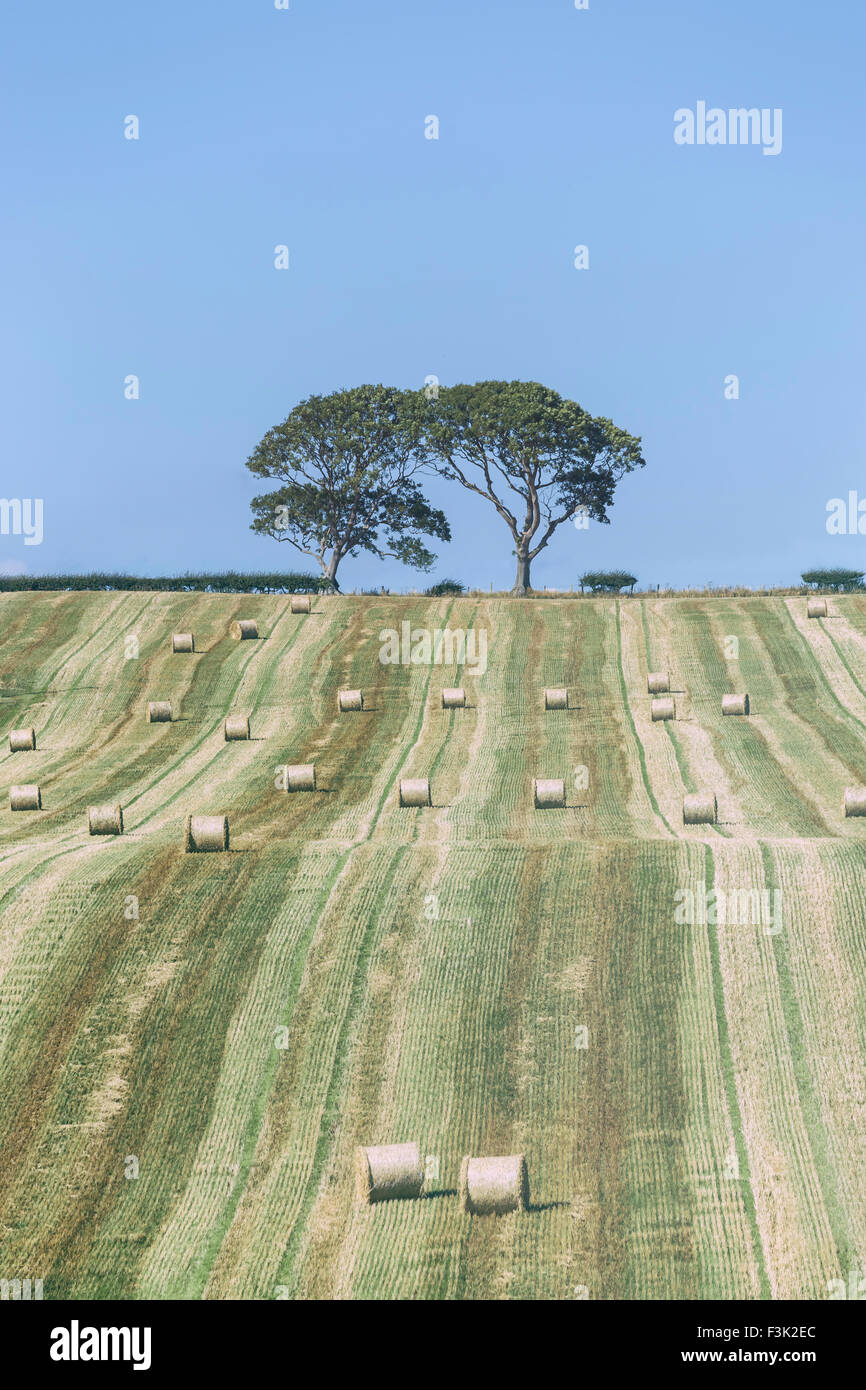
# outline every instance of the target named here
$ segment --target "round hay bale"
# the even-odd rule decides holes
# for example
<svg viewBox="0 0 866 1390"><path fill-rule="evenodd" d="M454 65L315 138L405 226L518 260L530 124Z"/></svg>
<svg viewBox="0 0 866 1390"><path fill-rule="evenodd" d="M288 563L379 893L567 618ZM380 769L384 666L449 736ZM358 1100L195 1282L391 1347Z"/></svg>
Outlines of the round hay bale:
<svg viewBox="0 0 866 1390"><path fill-rule="evenodd" d="M545 706L545 710L559 710L568 708L568 694L567 689L561 688L548 688L544 690Z"/></svg>
<svg viewBox="0 0 866 1390"><path fill-rule="evenodd" d="M195 649L194 644L194 635L191 633L174 633L172 636L172 653L193 653Z"/></svg>
<svg viewBox="0 0 866 1390"><path fill-rule="evenodd" d="M230 632L231 637L237 640L253 640L258 638L258 629L256 620L246 619L232 621Z"/></svg>
<svg viewBox="0 0 866 1390"><path fill-rule="evenodd" d="M424 1180L424 1170L418 1145L414 1143L356 1148L356 1193L358 1201L367 1204L388 1200L421 1197Z"/></svg>
<svg viewBox="0 0 866 1390"><path fill-rule="evenodd" d="M460 1206L464 1212L474 1214L502 1214L514 1211L526 1211L529 1201L528 1173L525 1155L518 1155L484 1158L464 1157L461 1164L459 1187Z"/></svg>
<svg viewBox="0 0 866 1390"><path fill-rule="evenodd" d="M147 703L147 718L148 722L172 722L172 706L170 701L153 701Z"/></svg>
<svg viewBox="0 0 866 1390"><path fill-rule="evenodd" d="M827 617L827 603L826 599L815 598L807 600L807 618L812 618Z"/></svg>
<svg viewBox="0 0 866 1390"><path fill-rule="evenodd" d="M185 832L185 853L221 852L229 850L229 826L227 816L198 816L188 815L186 819Z"/></svg>
<svg viewBox="0 0 866 1390"><path fill-rule="evenodd" d="M14 729L10 731L9 738L9 743L10 751L14 752L35 750L36 746L36 740L35 731L32 727L28 729Z"/></svg>
<svg viewBox="0 0 866 1390"><path fill-rule="evenodd" d="M683 800L683 823L687 825L708 824L715 824L717 820L717 799L714 793L707 792L686 795Z"/></svg>
<svg viewBox="0 0 866 1390"><path fill-rule="evenodd" d="M647 681L648 693L651 695L663 694L670 691L670 682L669 673L665 672L650 672L647 676Z"/></svg>
<svg viewBox="0 0 866 1390"><path fill-rule="evenodd" d="M844 792L843 807L845 816L866 816L866 787L847 787Z"/></svg>
<svg viewBox="0 0 866 1390"><path fill-rule="evenodd" d="M399 785L399 803L401 807L412 807L431 806L432 802L429 779L423 778L412 778L408 779L401 779Z"/></svg>
<svg viewBox="0 0 866 1390"><path fill-rule="evenodd" d="M316 785L315 764L304 764L302 765L291 765L287 767L286 776L286 788L287 792L306 791L316 791Z"/></svg>
<svg viewBox="0 0 866 1390"><path fill-rule="evenodd" d="M565 783L563 779L542 779L534 778L532 784L534 805L536 809L560 808L566 806L566 800Z"/></svg>
<svg viewBox="0 0 866 1390"><path fill-rule="evenodd" d="M121 835L123 831L123 813L120 805L103 805L88 808L88 830L90 835Z"/></svg>
<svg viewBox="0 0 866 1390"><path fill-rule="evenodd" d="M674 720L676 717L675 700L671 697L653 699L651 703L651 718L653 722L668 720Z"/></svg>
<svg viewBox="0 0 866 1390"><path fill-rule="evenodd" d="M40 786L34 784L23 784L10 787L10 810L17 811L42 810Z"/></svg>
<svg viewBox="0 0 866 1390"><path fill-rule="evenodd" d="M363 695L361 690L352 690L346 689L338 691L338 707L340 712L344 712L359 711L363 710Z"/></svg>
<svg viewBox="0 0 866 1390"><path fill-rule="evenodd" d="M733 715L749 715L750 707L749 696L746 692L741 694L728 694L722 697L722 714L726 716Z"/></svg>
<svg viewBox="0 0 866 1390"><path fill-rule="evenodd" d="M441 693L442 709L464 708L466 704L466 694L464 688L443 688Z"/></svg>
<svg viewBox="0 0 866 1390"><path fill-rule="evenodd" d="M290 609L291 613L309 613L311 610L311 600L309 595L292 595L290 602Z"/></svg>
<svg viewBox="0 0 866 1390"><path fill-rule="evenodd" d="M249 717L237 715L227 717L224 722L224 737L225 741L249 740L250 736L250 724Z"/></svg>

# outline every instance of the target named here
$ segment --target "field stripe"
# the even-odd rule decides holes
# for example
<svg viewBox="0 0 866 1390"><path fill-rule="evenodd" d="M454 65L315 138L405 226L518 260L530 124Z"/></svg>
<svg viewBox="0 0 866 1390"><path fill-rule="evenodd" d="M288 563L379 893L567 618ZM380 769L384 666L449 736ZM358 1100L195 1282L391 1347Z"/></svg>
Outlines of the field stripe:
<svg viewBox="0 0 866 1390"><path fill-rule="evenodd" d="M616 626L619 656L619 674L620 690L624 709L637 749L643 783L654 812L671 835L675 833L667 819L662 812L653 792L649 777L643 744L638 734L629 702L622 659L622 636L620 603L618 599L615 606L616 614Z"/></svg>
<svg viewBox="0 0 866 1390"><path fill-rule="evenodd" d="M712 963L713 997L731 1129L734 1140L743 1201L748 1219L759 1277L760 1297L766 1299L772 1297L764 1251L759 1230L742 1113L739 1102L726 1006L717 924L707 922L707 935ZM712 847L705 845L706 882L708 891L715 887L716 879Z"/></svg>

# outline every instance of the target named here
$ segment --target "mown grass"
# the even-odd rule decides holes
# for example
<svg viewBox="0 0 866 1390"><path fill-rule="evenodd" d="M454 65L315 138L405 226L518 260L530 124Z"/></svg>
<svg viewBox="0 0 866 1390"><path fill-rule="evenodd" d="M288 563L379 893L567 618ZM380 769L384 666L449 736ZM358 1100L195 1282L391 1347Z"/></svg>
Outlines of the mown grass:
<svg viewBox="0 0 866 1390"><path fill-rule="evenodd" d="M774 885L780 854L792 913L779 942L673 921L676 890L714 872L706 846L660 812L699 780L688 741L669 728L676 756L646 757L635 714L648 698L626 678L619 604L605 598L568 606L480 599L318 599L308 618L274 595L102 593L4 597L2 706L8 725L36 724L37 753L0 756L8 779L44 783L47 812L31 818L0 811L0 1273L45 1278L47 1297L273 1298L281 1285L295 1298L572 1298L581 1286L594 1298L821 1297L830 1229L837 1261L866 1258L856 1177L864 1143L855 1125L834 1126L827 1107L849 1117L864 1078L862 894L851 885L866 864L855 826L839 824L834 779L863 765L866 723L855 677L844 706L780 600L676 600L663 608L696 713L743 802L746 822L705 838L732 873ZM352 1203L353 1146L412 1138L441 1163L428 1199L359 1210ZM529 1157L532 1211L487 1222L462 1216L453 1195L462 1154L517 1151ZM415 625L487 628L489 671L381 665L378 632L408 616ZM227 857L182 855L182 818L190 809L229 814L234 849ZM592 771L584 806L535 814L529 792L532 775L571 776L580 763ZM739 675L762 722L722 720L716 706L733 677L719 654L719 633L740 635ZM858 1044L830 1069L809 1032L835 997ZM96 844L83 830L86 805L116 799L129 808L127 836ZM273 787L276 764L315 760L322 770L322 794L290 797ZM772 1095L777 1074L796 1112L767 1138L755 1130L755 1095ZM400 775L432 775L434 808L401 812L394 791ZM818 947L809 938L816 862L834 886ZM226 746L221 719L238 707L252 712L253 742ZM182 717L172 726L147 726L141 712L146 698L172 698ZM338 716L335 691L343 684L371 692L369 713ZM575 695L572 711L545 713L540 690L561 682ZM235 615L258 617L262 641L235 644L226 635ZM467 684L470 709L443 713L439 688ZM170 631L193 629L199 653L172 658ZM648 660L657 635L644 611L635 630ZM804 1215L790 1233L774 1224L775 1204ZM748 960L773 969L765 984L737 974ZM723 1177L731 1142L741 1165L739 1183ZM575 1027L586 1024L591 1045L575 1048ZM125 659L129 634L139 637L139 656ZM765 987L774 1008L752 1007ZM133 894L140 916L123 916Z"/></svg>

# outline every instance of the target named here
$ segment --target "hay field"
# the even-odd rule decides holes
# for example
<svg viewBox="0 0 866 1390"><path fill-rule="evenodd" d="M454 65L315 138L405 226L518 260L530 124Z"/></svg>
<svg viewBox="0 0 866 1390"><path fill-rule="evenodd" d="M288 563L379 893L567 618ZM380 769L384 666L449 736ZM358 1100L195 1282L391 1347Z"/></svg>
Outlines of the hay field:
<svg viewBox="0 0 866 1390"><path fill-rule="evenodd" d="M843 788L866 783L866 600L831 599L827 619L807 619L804 598L637 598L561 601L395 598L316 598L310 614L292 614L287 597L88 593L2 596L0 615L0 1278L43 1278L46 1298L602 1299L827 1298L828 1283L866 1266L866 819L842 816ZM527 1155L530 1210L500 1217L463 1214L456 1194L463 1155ZM355 1202L355 1147L417 1141L428 1172L423 1197L364 1206ZM416 627L485 631L488 666L382 664L379 632L408 620ZM186 816L229 816L229 853L184 854ZM669 670L677 720L652 722L646 674ZM728 893L728 920L682 920L687 893ZM718 825L683 825L683 795L716 793ZM124 834L88 836L88 806L122 805ZM316 792L278 791L277 769L314 763ZM565 779L566 807L533 808L532 778ZM429 777L432 806L400 808L398 782ZM9 786L38 784L43 810L10 812ZM723 695L748 691L749 717L722 717ZM251 739L225 742L224 720L249 714ZM37 749L10 753L8 730L34 727ZM171 701L173 722L147 723L148 701ZM544 710L544 688L568 689L568 709ZM260 640L232 640L231 623L255 619ZM466 708L442 709L441 688L463 686ZM363 691L363 709L340 712L339 690ZM194 633L194 652L171 652L171 634Z"/></svg>

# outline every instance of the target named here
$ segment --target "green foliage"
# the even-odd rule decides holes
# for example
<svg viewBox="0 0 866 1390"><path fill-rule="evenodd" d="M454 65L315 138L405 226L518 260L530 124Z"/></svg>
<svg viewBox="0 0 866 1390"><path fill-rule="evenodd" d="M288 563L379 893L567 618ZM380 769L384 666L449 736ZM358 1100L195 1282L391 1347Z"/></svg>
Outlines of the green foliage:
<svg viewBox="0 0 866 1390"><path fill-rule="evenodd" d="M238 593L290 593L323 591L328 587L325 581L314 575L299 572L277 573L257 572L249 573L228 571L216 573L192 573L177 577L143 577L112 573L92 572L87 574L27 575L0 577L0 592L47 591L128 591Z"/></svg>
<svg viewBox="0 0 866 1390"><path fill-rule="evenodd" d="M592 418L581 406L537 382L489 381L440 389L436 398L428 402L423 443L442 474L490 501L507 525L515 543L518 566L515 591L524 592L529 588L529 566L557 529L581 509L598 522L607 523L617 481L624 474L644 465L639 439L628 434L604 417Z"/></svg>
<svg viewBox="0 0 866 1390"><path fill-rule="evenodd" d="M445 578L424 591L425 595L431 597L438 597L452 595L462 595L465 591L465 586L460 582L449 578Z"/></svg>
<svg viewBox="0 0 866 1390"><path fill-rule="evenodd" d="M587 572L580 576L579 580L582 591L586 586L594 592L619 592L624 588L632 588L638 582L636 577L622 570L615 570L604 572Z"/></svg>
<svg viewBox="0 0 866 1390"><path fill-rule="evenodd" d="M312 396L301 402L282 424L267 432L245 466L256 475L277 480L279 487L252 500L252 531L286 542L317 561L328 581L334 581L341 560L363 551L398 560L422 572L430 569L436 559L421 537L451 538L445 514L429 505L414 477L424 462L420 444L423 396L378 385L366 385L325 396Z"/></svg>
<svg viewBox="0 0 866 1390"><path fill-rule="evenodd" d="M863 589L864 572L841 568L819 568L803 572L801 578L805 584L838 592Z"/></svg>

